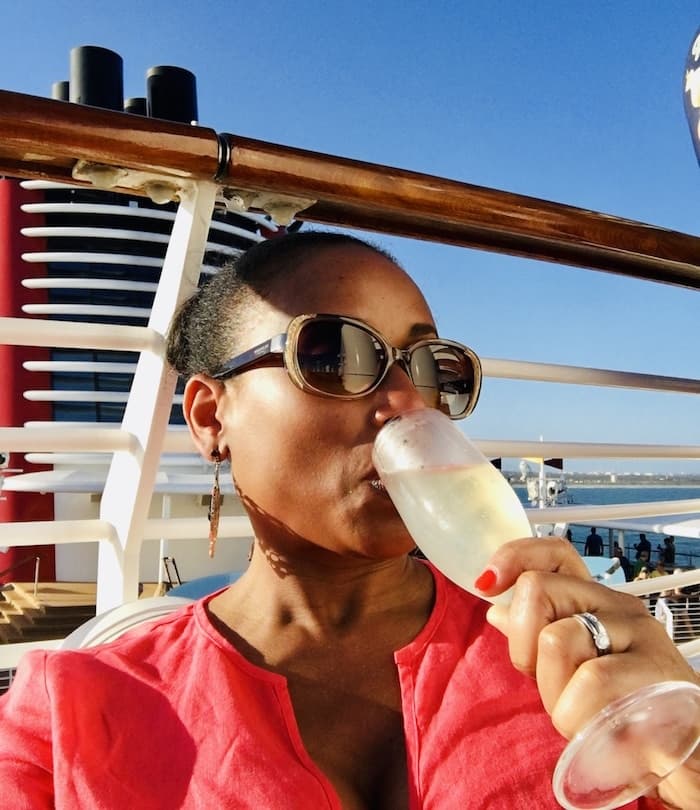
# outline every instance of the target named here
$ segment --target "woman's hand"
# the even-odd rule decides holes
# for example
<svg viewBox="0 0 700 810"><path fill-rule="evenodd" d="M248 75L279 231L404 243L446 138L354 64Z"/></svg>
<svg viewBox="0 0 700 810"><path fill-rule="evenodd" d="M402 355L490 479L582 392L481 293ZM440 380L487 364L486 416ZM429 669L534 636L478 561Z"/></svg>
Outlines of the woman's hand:
<svg viewBox="0 0 700 810"><path fill-rule="evenodd" d="M488 611L487 620L507 636L511 660L516 668L536 678L543 703L560 733L569 739L601 709L614 700L640 687L666 680L686 680L700 685L700 679L678 651L662 625L651 616L640 599L594 582L584 562L568 542L552 537L518 540L505 544L491 558L487 570L476 582L484 594L492 597L512 587L512 600L508 606L494 605ZM683 767L659 785L659 796L677 807L700 807L700 753L699 749ZM599 656L590 633L573 615L584 612L594 614L602 623L610 636L611 654Z"/></svg>

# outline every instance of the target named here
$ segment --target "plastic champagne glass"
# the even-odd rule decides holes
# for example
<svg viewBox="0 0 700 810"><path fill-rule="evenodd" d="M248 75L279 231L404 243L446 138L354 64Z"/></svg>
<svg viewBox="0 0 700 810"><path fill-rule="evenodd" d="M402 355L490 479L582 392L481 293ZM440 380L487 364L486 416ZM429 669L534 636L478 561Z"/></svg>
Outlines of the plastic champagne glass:
<svg viewBox="0 0 700 810"><path fill-rule="evenodd" d="M374 445L373 460L377 471L410 534L420 549L434 565L459 586L481 598L487 598L474 589L474 581L484 569L491 556L505 541L532 535L532 528L516 493L504 477L456 427L449 418L437 410L428 408L409 412L393 419L380 430ZM495 602L508 602L509 595L489 599Z"/></svg>
<svg viewBox="0 0 700 810"><path fill-rule="evenodd" d="M373 460L377 471L413 539L429 560L453 582L481 598L486 598L474 588L474 580L482 572L493 552L505 541L532 535L530 524L517 495L507 481L448 417L433 408L408 412L393 419L380 430L373 449ZM567 810L612 810L645 794L685 761L700 741L700 688L688 682L664 682L640 689L608 705L574 736L562 754L554 772L553 787L557 800ZM508 603L508 592L489 601Z"/></svg>

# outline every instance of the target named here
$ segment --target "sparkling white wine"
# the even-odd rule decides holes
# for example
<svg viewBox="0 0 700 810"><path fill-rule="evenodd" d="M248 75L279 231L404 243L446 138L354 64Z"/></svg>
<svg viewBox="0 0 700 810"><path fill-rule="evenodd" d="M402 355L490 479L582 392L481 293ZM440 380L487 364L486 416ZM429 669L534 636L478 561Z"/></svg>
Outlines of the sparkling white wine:
<svg viewBox="0 0 700 810"><path fill-rule="evenodd" d="M429 560L450 579L467 590L474 592L473 583L486 565L492 553L506 541L532 535L532 530L518 498L506 480L489 462L485 461L474 465L402 470L383 473L382 480L413 539Z"/></svg>

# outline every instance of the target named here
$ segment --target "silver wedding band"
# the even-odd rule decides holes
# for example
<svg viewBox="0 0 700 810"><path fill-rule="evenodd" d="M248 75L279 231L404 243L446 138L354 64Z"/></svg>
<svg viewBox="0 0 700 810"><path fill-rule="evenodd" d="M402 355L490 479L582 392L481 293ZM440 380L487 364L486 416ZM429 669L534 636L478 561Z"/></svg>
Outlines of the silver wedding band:
<svg viewBox="0 0 700 810"><path fill-rule="evenodd" d="M589 632L592 638L598 656L606 655L611 653L611 640L605 627L601 621L593 614L585 611L584 613L574 614L573 618L577 619Z"/></svg>

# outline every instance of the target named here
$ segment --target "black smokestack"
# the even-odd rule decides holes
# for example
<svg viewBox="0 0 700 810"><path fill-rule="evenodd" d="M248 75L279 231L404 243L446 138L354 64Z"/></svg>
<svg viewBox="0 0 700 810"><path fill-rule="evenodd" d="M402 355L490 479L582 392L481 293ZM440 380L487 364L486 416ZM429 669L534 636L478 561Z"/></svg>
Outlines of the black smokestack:
<svg viewBox="0 0 700 810"><path fill-rule="evenodd" d="M147 99L144 97L131 97L124 100L124 112L143 116L147 116Z"/></svg>
<svg viewBox="0 0 700 810"><path fill-rule="evenodd" d="M69 101L69 82L66 80L52 83L51 94L51 98L55 100L64 101Z"/></svg>
<svg viewBox="0 0 700 810"><path fill-rule="evenodd" d="M196 81L195 75L186 69L170 66L156 66L149 69L146 74L147 86L148 116L181 123L192 123L198 119L197 104Z"/></svg>
<svg viewBox="0 0 700 810"><path fill-rule="evenodd" d="M123 62L121 57L113 51L96 46L80 46L72 49L70 53L70 67L69 100L75 103L119 111L123 110Z"/></svg>

